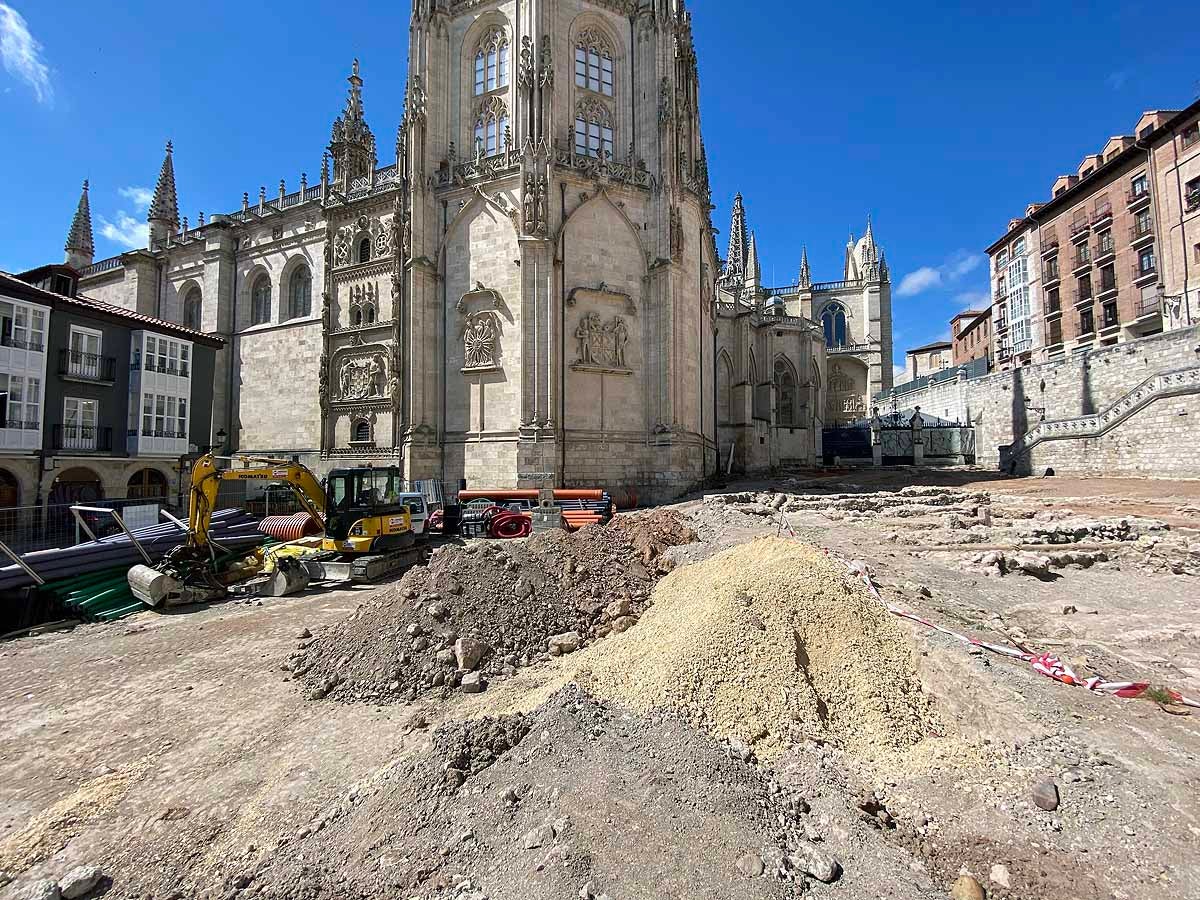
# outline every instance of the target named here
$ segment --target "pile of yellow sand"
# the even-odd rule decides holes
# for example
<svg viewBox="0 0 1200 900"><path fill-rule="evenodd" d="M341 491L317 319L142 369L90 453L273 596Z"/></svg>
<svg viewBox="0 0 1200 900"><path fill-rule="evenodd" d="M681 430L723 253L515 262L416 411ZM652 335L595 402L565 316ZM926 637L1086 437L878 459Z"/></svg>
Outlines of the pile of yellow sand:
<svg viewBox="0 0 1200 900"><path fill-rule="evenodd" d="M608 643L579 673L580 683L598 696L613 699L639 711L668 707L721 737L741 739L766 760L780 755L789 745L807 738L823 739L864 756L915 745L928 732L929 712L915 672L912 647L896 622L841 565L810 547L776 537L748 543L667 576L656 589L653 604L636 628Z"/></svg>

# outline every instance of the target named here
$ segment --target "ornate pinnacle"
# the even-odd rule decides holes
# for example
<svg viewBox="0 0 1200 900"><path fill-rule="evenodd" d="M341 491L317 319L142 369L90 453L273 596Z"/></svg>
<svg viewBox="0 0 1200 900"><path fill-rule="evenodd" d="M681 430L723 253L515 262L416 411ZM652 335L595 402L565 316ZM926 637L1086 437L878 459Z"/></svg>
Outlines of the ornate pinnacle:
<svg viewBox="0 0 1200 900"><path fill-rule="evenodd" d="M148 221L160 221L176 228L180 223L173 164L173 143L168 139L165 148L165 156L162 164L151 204L148 211Z"/></svg>
<svg viewBox="0 0 1200 900"><path fill-rule="evenodd" d="M89 182L84 180L81 194L64 249L67 251L69 262L73 253L81 257L91 258L94 253L94 244L89 199Z"/></svg>

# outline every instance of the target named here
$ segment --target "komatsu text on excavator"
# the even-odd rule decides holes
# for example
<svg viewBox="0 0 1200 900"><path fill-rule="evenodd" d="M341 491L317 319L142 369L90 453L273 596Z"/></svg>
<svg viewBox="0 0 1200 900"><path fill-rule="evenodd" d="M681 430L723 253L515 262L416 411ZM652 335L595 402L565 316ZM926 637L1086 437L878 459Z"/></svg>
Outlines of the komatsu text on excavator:
<svg viewBox="0 0 1200 900"><path fill-rule="evenodd" d="M395 467L332 470L323 484L307 467L293 461L254 457L221 458L240 463L242 468L218 468L218 458L210 454L201 457L192 468L189 496L188 540L161 561L158 567L136 566L129 571L129 582L135 596L149 604L202 602L224 595L231 585L258 573L243 566L220 572L221 549L209 536L221 481L267 480L289 486L303 510L324 526L319 550L296 558L280 557L275 562L304 581L373 582L419 562L424 550L416 545L425 536L426 510L423 495L406 492L402 471Z"/></svg>

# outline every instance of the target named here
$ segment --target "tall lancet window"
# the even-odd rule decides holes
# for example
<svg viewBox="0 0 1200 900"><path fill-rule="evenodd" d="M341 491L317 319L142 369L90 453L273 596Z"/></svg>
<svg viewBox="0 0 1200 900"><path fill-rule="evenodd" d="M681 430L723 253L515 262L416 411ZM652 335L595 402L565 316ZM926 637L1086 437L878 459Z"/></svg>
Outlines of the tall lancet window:
<svg viewBox="0 0 1200 900"><path fill-rule="evenodd" d="M830 348L840 348L847 345L847 320L845 310L840 304L835 302L827 305L822 312L821 317L826 345Z"/></svg>
<svg viewBox="0 0 1200 900"><path fill-rule="evenodd" d="M614 95L614 73L613 52L608 42L600 35L590 30L586 30L580 33L576 42L575 71L575 85L610 97Z"/></svg>
<svg viewBox="0 0 1200 900"><path fill-rule="evenodd" d="M580 102L577 109L575 128L575 154L598 158L611 159L613 154L613 145L614 139L611 115L603 104L592 98Z"/></svg>
<svg viewBox="0 0 1200 900"><path fill-rule="evenodd" d="M507 108L500 96L493 96L481 104L477 117L474 132L474 142L476 151L482 150L484 156L491 156L506 153L508 140L507 133L509 122Z"/></svg>
<svg viewBox="0 0 1200 900"><path fill-rule="evenodd" d="M475 85L474 94L478 96L507 86L509 82L509 45L507 36L502 28L497 27L486 32L478 44L475 59Z"/></svg>

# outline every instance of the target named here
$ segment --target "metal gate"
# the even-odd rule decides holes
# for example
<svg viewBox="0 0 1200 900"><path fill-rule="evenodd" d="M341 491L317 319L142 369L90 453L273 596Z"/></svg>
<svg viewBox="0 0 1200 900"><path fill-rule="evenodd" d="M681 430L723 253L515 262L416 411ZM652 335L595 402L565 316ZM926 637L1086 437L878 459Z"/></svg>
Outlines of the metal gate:
<svg viewBox="0 0 1200 900"><path fill-rule="evenodd" d="M871 458L870 430L866 425L842 428L828 428L823 430L823 450L825 462L831 465L836 457L859 459Z"/></svg>

